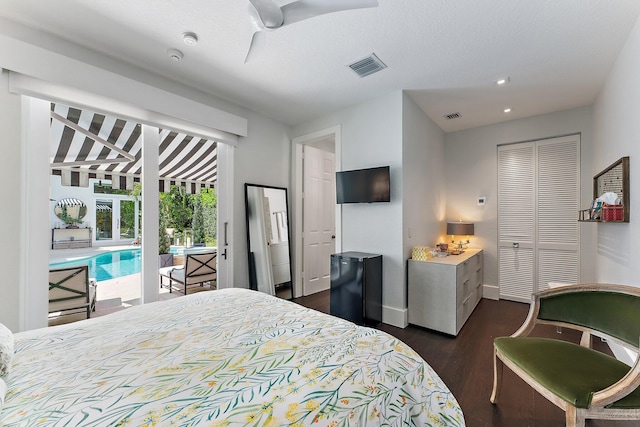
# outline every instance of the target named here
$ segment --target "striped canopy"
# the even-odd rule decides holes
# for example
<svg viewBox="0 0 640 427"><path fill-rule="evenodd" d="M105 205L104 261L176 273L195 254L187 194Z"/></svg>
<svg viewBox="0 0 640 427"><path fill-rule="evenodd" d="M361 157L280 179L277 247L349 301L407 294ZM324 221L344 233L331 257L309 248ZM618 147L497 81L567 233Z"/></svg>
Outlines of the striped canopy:
<svg viewBox="0 0 640 427"><path fill-rule="evenodd" d="M58 104L52 104L51 134L52 138L51 161L52 170L70 170L102 179L110 175L114 181L118 177L129 177L127 183L138 181L142 170L141 148L141 124L102 114ZM216 181L217 169L217 157L216 142L191 136L166 129L160 129L160 179L179 185L195 184L199 187L209 187Z"/></svg>
<svg viewBox="0 0 640 427"><path fill-rule="evenodd" d="M112 211L112 207L108 205L104 204L102 204L98 203L97 205L96 203L96 210L99 211Z"/></svg>
<svg viewBox="0 0 640 427"><path fill-rule="evenodd" d="M62 206L70 207L77 206L84 206L84 202L78 199L74 198L64 198L58 201L57 200L57 205Z"/></svg>

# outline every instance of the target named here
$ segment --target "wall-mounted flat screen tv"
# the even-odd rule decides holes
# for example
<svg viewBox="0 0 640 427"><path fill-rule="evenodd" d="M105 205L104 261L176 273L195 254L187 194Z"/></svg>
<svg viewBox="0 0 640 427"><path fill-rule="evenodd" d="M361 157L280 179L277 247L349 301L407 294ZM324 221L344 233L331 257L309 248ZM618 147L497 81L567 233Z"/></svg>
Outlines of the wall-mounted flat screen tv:
<svg viewBox="0 0 640 427"><path fill-rule="evenodd" d="M390 177L389 166L336 172L336 195L338 204L355 203L390 202Z"/></svg>

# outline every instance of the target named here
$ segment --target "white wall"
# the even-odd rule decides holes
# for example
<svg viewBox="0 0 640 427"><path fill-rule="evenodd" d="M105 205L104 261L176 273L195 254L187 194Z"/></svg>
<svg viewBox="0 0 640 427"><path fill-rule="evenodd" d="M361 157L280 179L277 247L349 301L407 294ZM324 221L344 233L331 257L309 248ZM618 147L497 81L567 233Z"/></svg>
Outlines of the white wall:
<svg viewBox="0 0 640 427"><path fill-rule="evenodd" d="M636 213L640 204L640 173L638 173L640 161L640 83L640 19L630 34L626 44L621 51L594 106L594 162L588 173L594 175L621 157L630 155L630 222L623 224L592 224L598 230L594 245L597 249L596 258L596 281L640 286L640 264L637 259L640 252L640 217Z"/></svg>
<svg viewBox="0 0 640 427"><path fill-rule="evenodd" d="M75 198L84 202L87 208L85 217L83 218L80 227L84 228L89 227L93 229L92 234L92 241L93 246L104 246L130 243L132 239L116 239L120 230L116 228L120 218L117 217L116 204L123 200L133 200L131 196L115 194L99 194L94 193L94 184L100 181L110 183L111 181L92 178L88 179L88 187L62 185L62 177L57 175L52 175L50 178L50 203L49 222L52 228L64 228L65 224L55 213L54 209L57 201L66 198ZM96 240L97 232L95 223L96 213L96 200L114 200L113 206L114 226L112 231L114 238L107 240Z"/></svg>
<svg viewBox="0 0 640 427"><path fill-rule="evenodd" d="M380 166L390 166L391 182L391 203L348 204L342 205L342 251L359 251L383 255L383 322L404 327L403 321L406 317L405 255L403 245L403 200L402 109L403 97L402 92L397 91L354 107L339 111L294 128L293 135L298 136L340 125L342 132L342 170L347 170Z"/></svg>
<svg viewBox="0 0 640 427"><path fill-rule="evenodd" d="M20 227L22 217L20 207L21 194L20 190L21 176L21 101L19 96L10 94L8 90L8 78L4 71L0 77L0 128L3 136L1 140L2 154L5 160L0 170L0 196L6 205L0 212L0 220L4 224L3 243L0 247L0 271L3 271L3 278L0 284L0 291L3 295L0 299L0 323L4 324L14 332L19 330L19 287L20 279L19 275L20 253L19 249L21 240Z"/></svg>
<svg viewBox="0 0 640 427"><path fill-rule="evenodd" d="M445 163L447 167L447 176L446 185L447 203L446 216L447 220L457 220L461 218L475 223L475 235L471 239L470 247L478 247L484 249L484 273L485 297L489 294L497 298L498 275L497 248L497 146L501 144L534 140L577 133L581 133L581 205L587 207L592 197L592 172L591 168L593 136L591 106L505 122L447 134L445 141ZM594 259L593 236L597 225L590 223L581 223L580 229L581 249L581 282L594 280ZM486 205L477 207L478 196L487 196Z"/></svg>
<svg viewBox="0 0 640 427"><path fill-rule="evenodd" d="M244 116L248 118L249 129L247 137L241 137L235 150L234 189L234 217L235 223L233 239L234 255L234 277L235 287L249 288L247 239L246 226L244 184L248 183L290 188L291 140L288 127L265 117L247 111ZM288 190L289 213L292 209L291 200L292 194Z"/></svg>
<svg viewBox="0 0 640 427"><path fill-rule="evenodd" d="M414 246L427 246L434 247L440 240L442 235L445 231L445 184L449 176L445 175L447 171L444 159L444 147L445 135L442 131L414 102L407 94L403 94L403 224L404 257L408 259Z"/></svg>

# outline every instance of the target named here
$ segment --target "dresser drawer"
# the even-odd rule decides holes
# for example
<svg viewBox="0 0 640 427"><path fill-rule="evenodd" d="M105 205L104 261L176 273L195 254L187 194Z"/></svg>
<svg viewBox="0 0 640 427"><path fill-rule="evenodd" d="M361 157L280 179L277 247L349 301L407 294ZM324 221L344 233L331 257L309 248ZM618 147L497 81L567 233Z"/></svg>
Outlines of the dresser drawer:
<svg viewBox="0 0 640 427"><path fill-rule="evenodd" d="M458 306L463 303L463 302L475 289L475 281L468 277L462 277L460 282L457 286L456 293L456 305Z"/></svg>

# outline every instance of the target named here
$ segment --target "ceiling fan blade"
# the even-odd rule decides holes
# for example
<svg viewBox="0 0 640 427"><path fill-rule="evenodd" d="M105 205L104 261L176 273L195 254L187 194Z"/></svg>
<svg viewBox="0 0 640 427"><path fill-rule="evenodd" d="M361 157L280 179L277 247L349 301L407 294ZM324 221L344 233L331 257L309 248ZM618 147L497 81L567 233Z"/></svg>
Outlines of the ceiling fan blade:
<svg viewBox="0 0 640 427"><path fill-rule="evenodd" d="M248 0L253 7L261 25L269 29L274 29L280 27L283 23L283 14L280 8L275 4L273 0Z"/></svg>
<svg viewBox="0 0 640 427"><path fill-rule="evenodd" d="M378 6L378 0L298 0L281 7L284 20L282 26L287 25L320 15L347 10L376 7Z"/></svg>
<svg viewBox="0 0 640 427"><path fill-rule="evenodd" d="M263 51L266 44L266 34L262 31L257 31L253 33L251 41L250 46L248 51L244 62L245 64L259 56L261 51Z"/></svg>

